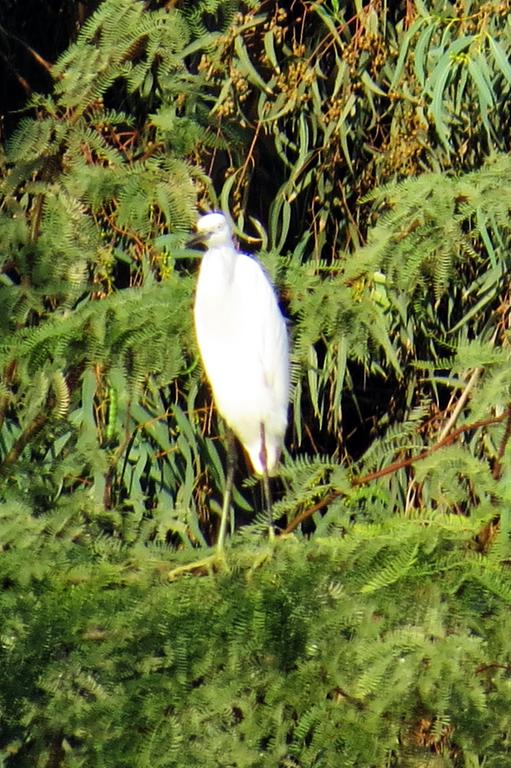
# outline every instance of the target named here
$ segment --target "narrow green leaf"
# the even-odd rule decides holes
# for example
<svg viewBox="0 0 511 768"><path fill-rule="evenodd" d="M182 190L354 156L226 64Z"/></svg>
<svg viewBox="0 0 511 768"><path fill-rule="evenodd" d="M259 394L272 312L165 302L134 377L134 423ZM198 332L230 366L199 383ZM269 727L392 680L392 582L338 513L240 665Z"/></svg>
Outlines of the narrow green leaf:
<svg viewBox="0 0 511 768"><path fill-rule="evenodd" d="M418 17L407 31L405 36L400 42L399 54L388 90L390 92L394 91L401 78L404 69L404 65L407 58L411 40L415 38L419 30L426 20L422 17Z"/></svg>
<svg viewBox="0 0 511 768"><path fill-rule="evenodd" d="M388 97L388 93L383 90L371 77L365 69L361 76L361 80L368 90L380 96Z"/></svg>
<svg viewBox="0 0 511 768"><path fill-rule="evenodd" d="M511 66L507 55L501 44L489 34L488 35L489 44L494 56L495 62L508 83L511 86Z"/></svg>
<svg viewBox="0 0 511 768"><path fill-rule="evenodd" d="M239 60L240 71L247 77L250 82L262 90L266 93L271 93L271 90L253 65L245 45L242 37L239 34L235 39L235 50Z"/></svg>
<svg viewBox="0 0 511 768"><path fill-rule="evenodd" d="M451 73L452 64L447 56L442 57L442 68L441 72L437 72L436 83L431 104L431 111L437 133L440 139L449 153L453 150L449 142L447 128L444 119L444 91L449 77ZM437 65L437 71L441 66Z"/></svg>
<svg viewBox="0 0 511 768"><path fill-rule="evenodd" d="M268 59L278 74L280 70L274 44L275 40L273 30L268 30L270 31L266 32L263 39L265 52Z"/></svg>
<svg viewBox="0 0 511 768"><path fill-rule="evenodd" d="M494 95L490 86L485 78L484 73L477 60L473 59L468 59L468 68L473 82L477 90L480 106L482 111L486 111L494 106Z"/></svg>
<svg viewBox="0 0 511 768"><path fill-rule="evenodd" d="M429 52L429 46L431 39L437 28L437 24L435 21L423 30L415 47L414 56L414 68L415 74L421 86L424 88L426 83L426 72L428 68L427 63Z"/></svg>

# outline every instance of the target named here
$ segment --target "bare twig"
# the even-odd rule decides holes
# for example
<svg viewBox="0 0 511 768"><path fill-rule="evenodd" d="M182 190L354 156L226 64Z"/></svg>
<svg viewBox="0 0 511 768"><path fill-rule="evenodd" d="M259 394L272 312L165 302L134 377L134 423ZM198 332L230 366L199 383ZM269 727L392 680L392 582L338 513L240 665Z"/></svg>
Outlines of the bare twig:
<svg viewBox="0 0 511 768"><path fill-rule="evenodd" d="M439 437L440 442L445 439L456 422L456 421L465 405L467 400L479 377L483 369L480 367L474 370L453 411Z"/></svg>
<svg viewBox="0 0 511 768"><path fill-rule="evenodd" d="M455 430L431 447L414 456L397 461L382 469L357 478L353 478L352 487L358 487L391 474L395 473L402 469L410 466L429 457L437 451L451 444L462 434L507 420L511 436L511 405L503 414L464 425ZM320 510L326 507L337 498L342 495L344 491L333 490L317 503L300 514L290 522L284 532L286 534L292 532L304 521Z"/></svg>
<svg viewBox="0 0 511 768"><path fill-rule="evenodd" d="M502 469L502 459L508 442L511 436L511 408L507 410L507 417L506 428L500 444L497 459L495 462L492 473L495 480L497 480L501 477Z"/></svg>
<svg viewBox="0 0 511 768"><path fill-rule="evenodd" d="M44 410L40 412L20 435L14 443L11 449L0 466L5 467L13 464L17 461L24 449L33 438L41 431L48 419L51 408L48 403Z"/></svg>
<svg viewBox="0 0 511 768"><path fill-rule="evenodd" d="M12 32L0 25L0 34L4 36L5 38L14 40L27 50L37 63L49 73L51 73L52 65L22 39Z"/></svg>

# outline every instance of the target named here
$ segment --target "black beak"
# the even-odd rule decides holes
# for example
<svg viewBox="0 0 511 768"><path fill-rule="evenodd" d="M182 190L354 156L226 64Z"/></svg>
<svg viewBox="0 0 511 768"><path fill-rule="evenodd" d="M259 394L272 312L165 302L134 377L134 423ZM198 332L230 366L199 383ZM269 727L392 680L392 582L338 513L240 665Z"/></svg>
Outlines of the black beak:
<svg viewBox="0 0 511 768"><path fill-rule="evenodd" d="M199 245L205 245L205 239L203 235L199 233L195 233L187 240L186 245L187 248L193 248Z"/></svg>

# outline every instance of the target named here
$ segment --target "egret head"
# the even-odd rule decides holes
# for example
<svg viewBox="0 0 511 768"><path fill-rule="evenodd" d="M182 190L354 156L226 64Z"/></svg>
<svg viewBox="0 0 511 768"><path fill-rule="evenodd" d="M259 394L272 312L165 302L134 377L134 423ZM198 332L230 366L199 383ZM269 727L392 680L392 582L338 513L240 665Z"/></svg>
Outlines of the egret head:
<svg viewBox="0 0 511 768"><path fill-rule="evenodd" d="M231 228L224 214L220 213L210 213L205 215L201 216L197 224L197 233L200 239L207 244L209 248L219 247L231 245L232 239Z"/></svg>

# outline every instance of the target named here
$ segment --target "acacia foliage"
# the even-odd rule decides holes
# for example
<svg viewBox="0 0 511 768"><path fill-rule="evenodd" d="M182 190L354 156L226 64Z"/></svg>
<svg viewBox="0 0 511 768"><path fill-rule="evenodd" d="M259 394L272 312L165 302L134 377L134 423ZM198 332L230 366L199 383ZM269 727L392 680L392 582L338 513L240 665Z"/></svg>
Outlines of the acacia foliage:
<svg viewBox="0 0 511 768"><path fill-rule="evenodd" d="M338 766L504 766L509 759L510 584L497 557L481 557L470 545L478 526L462 516L398 517L378 525L355 524L346 533L305 543L289 537L271 546L244 539L228 555L232 568L210 575L178 577L167 550L153 546L121 550L111 538L91 539L91 522L68 507L61 509L60 531L48 530L20 505L16 511L27 527L4 556L9 585L0 604L1 631L0 700L2 711L2 756L5 765L26 766L41 765L176 768ZM11 510L1 508L3 531Z"/></svg>

